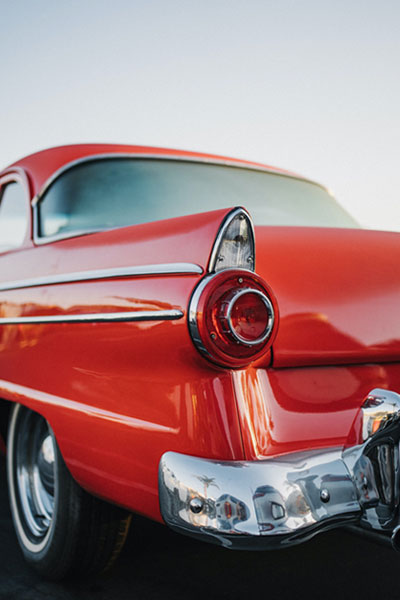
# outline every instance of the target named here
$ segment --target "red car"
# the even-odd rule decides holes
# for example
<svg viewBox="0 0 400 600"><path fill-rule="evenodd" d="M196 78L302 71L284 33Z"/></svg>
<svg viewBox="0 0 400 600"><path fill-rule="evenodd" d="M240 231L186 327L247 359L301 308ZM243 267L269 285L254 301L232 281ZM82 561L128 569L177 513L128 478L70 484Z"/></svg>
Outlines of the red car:
<svg viewBox="0 0 400 600"><path fill-rule="evenodd" d="M75 145L43 151L18 161L0 174L0 430L6 449L10 504L18 541L28 562L48 577L61 578L72 572L103 570L116 558L127 532L132 511L166 523L178 531L231 548L273 549L299 543L326 529L347 524L398 546L399 475L400 353L400 234L362 230L322 186L285 171L233 159L155 148L109 145Z"/></svg>

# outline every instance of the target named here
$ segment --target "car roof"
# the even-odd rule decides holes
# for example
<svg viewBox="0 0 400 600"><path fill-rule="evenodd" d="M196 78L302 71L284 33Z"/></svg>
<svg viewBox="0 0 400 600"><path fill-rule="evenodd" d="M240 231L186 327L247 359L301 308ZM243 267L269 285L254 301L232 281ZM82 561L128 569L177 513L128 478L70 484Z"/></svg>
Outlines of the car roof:
<svg viewBox="0 0 400 600"><path fill-rule="evenodd" d="M222 156L181 150L146 146L107 144L75 144L55 147L37 152L27 156L15 162L5 169L0 175L13 170L23 170L29 177L33 196L39 193L49 180L53 179L56 174L70 164L85 158L99 156L122 155L142 156L147 157L192 160L196 162L206 162L266 170L274 173L286 175L302 179L299 175L286 170L259 163Z"/></svg>

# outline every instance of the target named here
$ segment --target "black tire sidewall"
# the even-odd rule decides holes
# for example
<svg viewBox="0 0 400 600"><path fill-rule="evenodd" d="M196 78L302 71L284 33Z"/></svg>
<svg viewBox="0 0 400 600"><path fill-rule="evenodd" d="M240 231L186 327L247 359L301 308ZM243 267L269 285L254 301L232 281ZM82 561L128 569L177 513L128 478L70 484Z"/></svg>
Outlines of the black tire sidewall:
<svg viewBox="0 0 400 600"><path fill-rule="evenodd" d="M48 427L53 439L55 454L54 470L55 474L55 498L53 516L49 531L45 538L45 543L39 542L34 549L35 544L27 539L23 525L24 517L20 508L19 494L15 479L15 452L19 421L24 412L30 410L21 405L16 405L11 412L7 452L8 456L7 467L10 502L12 517L18 541L27 562L37 570L49 578L60 579L70 570L74 558L78 540L77 532L79 528L80 516L80 495L81 491L70 475L62 457L50 425Z"/></svg>

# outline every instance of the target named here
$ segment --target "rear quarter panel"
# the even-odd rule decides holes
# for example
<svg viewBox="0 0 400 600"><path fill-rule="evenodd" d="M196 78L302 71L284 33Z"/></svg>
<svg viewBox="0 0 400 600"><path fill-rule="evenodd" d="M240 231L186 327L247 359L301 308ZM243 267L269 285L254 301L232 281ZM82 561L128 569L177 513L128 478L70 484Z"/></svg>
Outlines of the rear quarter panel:
<svg viewBox="0 0 400 600"><path fill-rule="evenodd" d="M24 403L47 418L54 430L67 465L78 482L91 492L153 518L159 518L157 486L158 461L163 453L170 450L212 458L235 459L244 458L231 374L212 366L197 353L190 338L185 316L191 293L199 278L199 274L175 275L171 274L73 282L0 291L1 317L81 314L79 313L179 309L185 314L180 320L122 323L67 323L2 325L0 329L0 387L3 398ZM2 256L2 283L40 276L130 265L179 262L207 265L209 252L221 218L227 211L218 211L210 217L175 219L176 223L151 224L62 241Z"/></svg>

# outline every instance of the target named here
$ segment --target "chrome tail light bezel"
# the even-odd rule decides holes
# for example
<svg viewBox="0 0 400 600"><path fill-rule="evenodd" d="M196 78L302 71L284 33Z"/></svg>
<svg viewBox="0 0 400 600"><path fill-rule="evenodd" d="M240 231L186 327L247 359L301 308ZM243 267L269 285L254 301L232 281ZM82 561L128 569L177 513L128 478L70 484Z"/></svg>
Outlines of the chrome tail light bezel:
<svg viewBox="0 0 400 600"><path fill-rule="evenodd" d="M265 293L257 289L245 288L237 291L230 300L227 310L226 319L232 336L239 342L249 346L255 346L265 341L270 335L274 325L275 319L275 312L271 301ZM255 340L251 341L241 336L235 329L232 322L232 311L237 300L247 294L253 294L259 296L266 307L269 317L267 328L265 330L264 334Z"/></svg>
<svg viewBox="0 0 400 600"><path fill-rule="evenodd" d="M217 365L230 368L240 368L244 367L265 355L270 348L276 335L279 319L279 312L276 299L271 289L262 278L249 270L241 269L227 269L216 273L206 275L200 282L193 292L189 305L188 314L188 326L194 344L201 354ZM236 280L237 292L232 286L233 294L225 315L230 316L229 308L231 310L239 295L246 293L254 293L260 296L267 308L269 318L267 327L262 336L253 342L239 337L228 317L226 321L230 332L223 328L222 317L220 322L222 334L227 333L231 335L232 339L231 346L227 341L227 346L232 353L223 352L215 339L215 334L207 328L205 311L208 307L207 302L211 301L213 295L217 295L220 288L222 299L225 288L231 280Z"/></svg>

